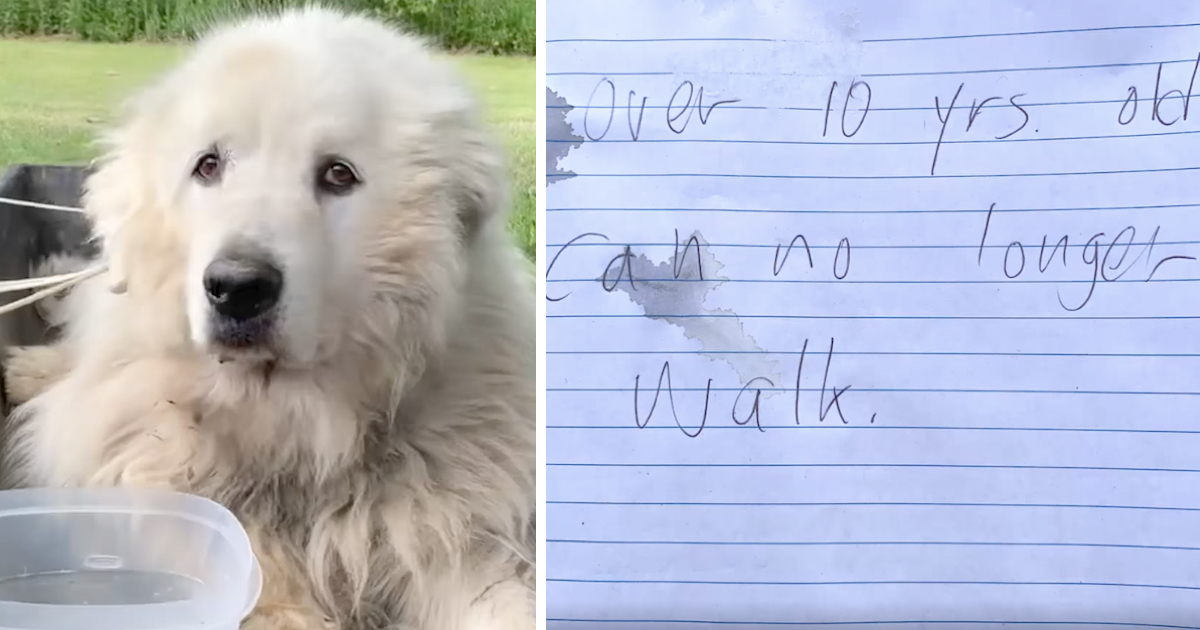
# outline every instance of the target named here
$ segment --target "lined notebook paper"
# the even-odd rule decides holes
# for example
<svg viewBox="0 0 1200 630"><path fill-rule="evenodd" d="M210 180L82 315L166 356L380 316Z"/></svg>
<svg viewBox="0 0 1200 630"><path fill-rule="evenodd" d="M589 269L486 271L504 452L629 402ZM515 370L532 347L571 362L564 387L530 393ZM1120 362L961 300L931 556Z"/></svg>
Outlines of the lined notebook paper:
<svg viewBox="0 0 1200 630"><path fill-rule="evenodd" d="M551 628L872 627L1200 628L1200 196L1200 3L1177 1L733 1L550 0L547 13L548 133L547 231L548 614Z"/></svg>

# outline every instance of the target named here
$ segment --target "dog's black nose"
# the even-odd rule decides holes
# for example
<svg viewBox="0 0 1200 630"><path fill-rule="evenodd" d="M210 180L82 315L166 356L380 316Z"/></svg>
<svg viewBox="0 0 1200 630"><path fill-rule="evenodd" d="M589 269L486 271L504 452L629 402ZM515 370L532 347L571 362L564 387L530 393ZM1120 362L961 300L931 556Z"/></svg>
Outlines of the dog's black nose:
<svg viewBox="0 0 1200 630"><path fill-rule="evenodd" d="M283 276L280 270L268 261L257 257L222 257L211 262L206 269L203 278L208 301L219 314L237 321L245 321L266 312L279 301L283 285Z"/></svg>

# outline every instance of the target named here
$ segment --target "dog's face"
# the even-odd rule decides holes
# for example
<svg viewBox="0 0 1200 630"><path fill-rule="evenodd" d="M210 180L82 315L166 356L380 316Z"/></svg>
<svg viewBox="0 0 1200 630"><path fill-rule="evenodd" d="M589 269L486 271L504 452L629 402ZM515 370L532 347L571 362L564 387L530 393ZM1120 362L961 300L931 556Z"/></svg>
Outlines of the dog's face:
<svg viewBox="0 0 1200 630"><path fill-rule="evenodd" d="M180 193L174 209L193 233L188 240L186 296L188 316L193 342L222 358L306 363L316 354L323 322L337 323L340 307L361 307L363 280L356 249L365 246L364 227L378 220L372 213L400 211L387 194L386 180L391 169L379 130L385 124L376 111L375 95L352 78L299 66L303 61L275 48L250 46L232 51L197 73L196 97L170 159Z"/></svg>
<svg viewBox="0 0 1200 630"><path fill-rule="evenodd" d="M309 26L242 27L214 37L137 105L131 126L117 142L117 157L144 167L156 213L180 247L186 316L192 342L217 360L302 367L334 351L356 327L401 329L439 318L471 229L496 202L492 155L472 134L466 99L426 59L413 57L416 48L375 24L314 13ZM97 187L119 179L101 172ZM130 275L143 262L127 261ZM104 217L105 203L92 210ZM121 242L120 226L111 242ZM424 339L430 331L410 331Z"/></svg>

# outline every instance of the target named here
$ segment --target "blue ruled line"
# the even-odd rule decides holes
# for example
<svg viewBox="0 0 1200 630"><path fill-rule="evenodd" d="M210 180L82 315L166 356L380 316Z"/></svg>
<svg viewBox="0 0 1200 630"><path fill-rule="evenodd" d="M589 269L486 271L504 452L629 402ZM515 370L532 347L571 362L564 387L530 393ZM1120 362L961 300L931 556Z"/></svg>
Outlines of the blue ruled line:
<svg viewBox="0 0 1200 630"><path fill-rule="evenodd" d="M770 319L799 320L927 320L1000 321L1136 321L1159 320L1193 320L1200 319L1200 315L1146 316L962 316L906 316L866 315L804 315L712 313L710 314L547 314L546 319L640 319L644 318L663 319L713 318Z"/></svg>
<svg viewBox="0 0 1200 630"><path fill-rule="evenodd" d="M685 580L619 580L552 578L548 577L546 582L592 584L687 585L756 586L867 586L890 585L980 585L1003 586L1049 586L1058 587L1069 586L1180 590L1193 591L1200 590L1200 587L1178 585L1092 582L1045 582L922 580L836 581L814 581L810 582L798 581L731 581Z"/></svg>
<svg viewBox="0 0 1200 630"><path fill-rule="evenodd" d="M853 351L833 350L832 355L861 356L951 356L974 357L1087 357L1110 358L1193 358L1200 357L1200 353L1064 353L1042 352L983 352L891 351ZM544 354L551 355L663 355L667 354L698 355L748 354L761 355L787 355L814 354L814 351L730 350L547 350Z"/></svg>
<svg viewBox="0 0 1200 630"><path fill-rule="evenodd" d="M1128 510L1200 512L1200 507L1141 506L1127 505L1059 504L1029 503L935 502L690 502L668 501L594 501L546 500L547 505L617 506L624 507L659 507L663 506L682 507L956 507L979 508L1031 508Z"/></svg>
<svg viewBox="0 0 1200 630"><path fill-rule="evenodd" d="M910 42L1006 37L1102 32L1132 30L1157 29L1186 28L1200 26L1200 23L1185 23L1181 24L1149 25L1134 25L1064 29L992 33L882 38L862 39L863 44ZM677 37L673 38L565 38L547 39L546 44L563 43L682 43L686 42L807 43L803 40L751 37Z"/></svg>
<svg viewBox="0 0 1200 630"><path fill-rule="evenodd" d="M1200 547L1103 543L1033 542L941 541L717 541L615 540L569 539L547 538L547 544L609 545L624 546L755 546L812 547L835 546L917 546L943 547L952 546L985 547L1083 548L1152 550L1153 551L1200 551Z"/></svg>
<svg viewBox="0 0 1200 630"><path fill-rule="evenodd" d="M853 245L854 249L908 250L917 249L965 249L969 250L986 249L1007 249L1012 246L1008 244L975 244L877 244ZM707 248L786 249L787 242L769 243L725 243L704 243ZM1153 244L1157 246L1190 245L1200 244L1198 240L1170 241L1156 241L1152 243L1148 241L1140 242L1118 243L1118 247L1139 247ZM653 247L678 247L681 243L661 242L631 242L619 244L620 247L628 246L640 248ZM1081 242L1077 239L1075 243L1062 244L1061 241L1055 241L1055 250L1059 247L1070 249L1089 248L1095 246L1086 242ZM575 247L612 247L617 245L612 242L575 242L568 245ZM809 250L826 249L835 250L847 247L843 244L807 244ZM550 248L564 248L569 243L549 243L544 246ZM1022 247L1040 249L1040 244L1032 240L1027 246L1022 242ZM801 250L807 247L802 243L793 244L793 249ZM1047 235L1047 246L1051 243ZM998 216L1002 211L994 211Z"/></svg>
<svg viewBox="0 0 1200 630"><path fill-rule="evenodd" d="M1196 64L1196 58L1172 60L1052 66L999 68L899 72L883 73L865 73L858 76L866 78L879 78L987 74L1074 70L1085 70L1182 64ZM717 75L764 76L790 76L791 73L781 72L777 73L741 71L704 70L662 71L573 71L547 72L546 76L580 77L587 76L612 77L621 76L682 76L699 73Z"/></svg>
<svg viewBox="0 0 1200 630"><path fill-rule="evenodd" d="M608 207L578 207L576 208L547 208L547 212L659 212L678 213L701 212L736 213L797 214L887 214L894 215L915 214L987 214L989 208L947 209L869 209L865 210L857 209L834 210L826 209L762 209L740 208L630 208ZM1078 212L1141 210L1167 210L1199 208L1200 203L1128 206L1108 206L1049 208L1022 208L1002 209L1004 213ZM1002 210L995 210L995 214L1000 214Z"/></svg>
<svg viewBox="0 0 1200 630"><path fill-rule="evenodd" d="M591 462L549 462L546 467L621 468L828 468L856 468L940 469L1021 470L1095 472L1179 473L1200 473L1199 469L1121 467L1048 465L959 464L895 463L645 463Z"/></svg>
<svg viewBox="0 0 1200 630"><path fill-rule="evenodd" d="M803 627L824 626L936 624L941 625L1072 625L1084 626L1158 628L1177 630L1200 630L1197 626L1124 622L1080 621L996 621L974 620L889 620L813 622L765 621L695 620L671 619L596 619L548 618L546 622L565 623L647 624L741 625L754 626L792 626Z"/></svg>
<svg viewBox="0 0 1200 630"><path fill-rule="evenodd" d="M1082 279L974 280L850 280L767 278L718 279L664 278L636 278L634 282L646 284L663 283L700 283L719 284L723 283L742 284L824 284L847 285L1029 285L1056 284L1130 284L1183 283L1198 282L1200 278L1164 278L1142 279L1135 278L1104 280L1100 282ZM599 278L570 278L566 279L546 279L546 283L598 283L603 281Z"/></svg>
<svg viewBox="0 0 1200 630"><path fill-rule="evenodd" d="M951 426L843 425L834 424L817 426L783 425L765 425L762 430L799 430L804 431L873 430L884 431L893 430L916 431L986 431L1009 432L1040 432L1156 434L1199 435L1200 430L1092 428L1046 427L987 427ZM634 431L655 430L680 430L678 425L656 425L640 426L632 425L546 425L547 430L630 430ZM760 431L756 425L706 425L702 428L706 430L723 430ZM685 425L685 429L698 429L701 427Z"/></svg>
<svg viewBox="0 0 1200 630"><path fill-rule="evenodd" d="M1200 170L1200 166L1184 167L1098 171L1056 172L1038 173L1021 173L910 175L816 175L794 174L747 174L725 173L582 173L548 174L547 177L610 178L705 178L728 179L770 179L793 180L907 180L911 179L936 180L1035 177L1055 177L1163 173L1193 171Z"/></svg>
<svg viewBox="0 0 1200 630"><path fill-rule="evenodd" d="M1016 142L1038 142L1059 141L1102 140L1172 136L1200 133L1200 129L1185 131L1135 134L1061 137L1042 137L968 140L918 141L894 141L890 142L858 141L843 142L831 141L793 141L771 140L721 139L682 139L678 138L660 139L621 139L590 141L592 145L601 144L729 144L796 146L914 146L931 146L941 144L982 144ZM546 139L548 143L576 144L581 141L575 139Z"/></svg>
<svg viewBox="0 0 1200 630"><path fill-rule="evenodd" d="M1082 390L1078 389L1064 390L1002 389L959 389L937 388L856 388L852 390L858 393L932 393L955 394L1004 394L1092 395L1200 396L1200 391L1132 391L1110 390ZM636 389L632 387L590 388L547 387L545 392L584 393L613 393L617 392L632 393ZM714 392L742 392L744 387L671 387L672 392L703 392L709 389ZM748 389L753 390L787 392L821 392L822 388L766 387L754 387ZM648 385L638 390L651 394L655 387Z"/></svg>

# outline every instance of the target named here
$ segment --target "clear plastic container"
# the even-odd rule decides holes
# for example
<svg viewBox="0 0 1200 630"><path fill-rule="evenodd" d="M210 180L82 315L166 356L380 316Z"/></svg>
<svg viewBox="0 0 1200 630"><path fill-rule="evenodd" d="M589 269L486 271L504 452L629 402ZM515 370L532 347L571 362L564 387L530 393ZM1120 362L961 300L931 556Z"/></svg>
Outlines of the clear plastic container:
<svg viewBox="0 0 1200 630"><path fill-rule="evenodd" d="M205 498L172 492L108 488L100 489L33 489L0 492L0 630L236 630L255 605L261 589L261 574L244 529L228 510Z"/></svg>

